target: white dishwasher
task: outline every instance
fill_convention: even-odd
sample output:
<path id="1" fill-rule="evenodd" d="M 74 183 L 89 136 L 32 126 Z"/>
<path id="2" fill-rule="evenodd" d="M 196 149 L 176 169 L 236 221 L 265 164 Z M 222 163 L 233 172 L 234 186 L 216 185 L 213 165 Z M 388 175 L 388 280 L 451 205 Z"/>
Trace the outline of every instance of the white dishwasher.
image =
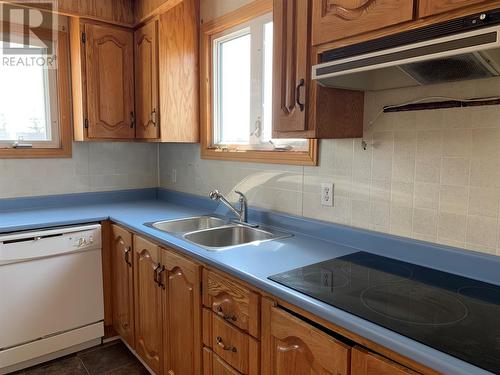
<path id="1" fill-rule="evenodd" d="M 101 225 L 95 224 L 15 233 L 0 235 L 0 375 L 97 344 L 104 333 L 103 286 L 101 252 Z"/>

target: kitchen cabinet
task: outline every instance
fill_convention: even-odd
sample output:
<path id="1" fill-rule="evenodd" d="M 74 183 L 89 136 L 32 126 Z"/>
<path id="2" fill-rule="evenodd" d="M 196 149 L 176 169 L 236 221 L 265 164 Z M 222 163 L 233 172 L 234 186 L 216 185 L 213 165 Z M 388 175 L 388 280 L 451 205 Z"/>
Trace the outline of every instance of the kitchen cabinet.
<path id="1" fill-rule="evenodd" d="M 159 97 L 158 86 L 159 82 L 158 77 L 158 20 L 154 19 L 135 31 L 134 36 L 135 79 L 136 130 L 136 138 L 141 139 L 155 139 L 159 138 Z"/>
<path id="2" fill-rule="evenodd" d="M 461 8 L 481 3 L 486 3 L 486 0 L 419 0 L 418 11 L 419 17 L 426 17 Z"/>
<path id="3" fill-rule="evenodd" d="M 72 74 L 73 111 L 75 140 L 122 139 L 133 139 L 135 135 L 134 84 L 133 49 L 133 34 L 131 30 L 114 26 L 70 19 Z"/>
<path id="4" fill-rule="evenodd" d="M 184 0 L 159 16 L 159 75 L 160 109 L 159 118 L 161 129 L 161 142 L 172 142 L 195 143 L 199 142 L 199 35 L 198 31 L 199 19 L 199 0 Z"/>
<path id="5" fill-rule="evenodd" d="M 133 265 L 134 255 L 132 249 L 132 235 L 124 229 L 114 224 L 111 227 L 110 249 L 111 247 L 112 301 L 112 317 L 114 330 L 132 347 L 134 347 L 134 301 L 133 278 Z"/>
<path id="6" fill-rule="evenodd" d="M 418 373 L 378 355 L 359 347 L 352 348 L 351 367 L 351 375 L 417 375 Z"/>
<path id="7" fill-rule="evenodd" d="M 140 356 L 156 374 L 161 374 L 161 364 L 163 360 L 162 333 L 162 289 L 165 287 L 161 280 L 163 269 L 161 262 L 160 248 L 153 243 L 134 234 L 134 262 L 135 268 L 134 279 L 135 323 L 135 349 Z"/>
<path id="8" fill-rule="evenodd" d="M 314 45 L 330 42 L 350 36 L 384 28 L 389 26 L 413 20 L 414 4 L 414 0 L 312 0 L 313 4 L 312 39 Z"/>
<path id="9" fill-rule="evenodd" d="M 241 373 L 237 371 L 227 364 L 210 349 L 205 347 L 203 350 L 203 375 L 241 375 Z"/>
<path id="10" fill-rule="evenodd" d="M 263 308 L 268 309 L 265 313 L 267 318 L 264 322 L 266 334 L 263 338 L 263 375 L 278 375 L 282 374 L 293 375 L 313 374 L 332 375 L 348 375 L 350 371 L 351 349 L 348 345 L 341 342 L 315 327 L 283 310 L 266 303 Z"/>
<path id="11" fill-rule="evenodd" d="M 422 374 L 437 375 L 434 371 L 324 321 L 292 305 L 263 293 L 242 281 L 199 263 L 169 248 L 160 247 L 152 241 L 113 224 L 111 228 L 113 325 L 118 333 L 148 365 L 157 375 L 259 375 L 301 375 L 305 374 L 340 375 L 404 375 Z"/>
<path id="12" fill-rule="evenodd" d="M 311 66 L 317 63 L 317 55 L 313 52 L 314 60 L 311 60 L 311 1 L 295 0 L 274 0 L 273 5 L 274 50 L 273 99 L 273 138 L 355 138 L 362 137 L 363 127 L 364 92 L 334 89 L 320 86 L 315 82 L 311 80 Z"/>
<path id="13" fill-rule="evenodd" d="M 162 268 L 164 268 L 163 276 L 160 280 L 164 287 L 162 291 L 163 307 L 162 319 L 163 323 L 163 334 L 164 352 L 166 357 L 163 363 L 163 373 L 171 375 L 188 375 L 199 374 L 202 366 L 201 313 L 201 266 L 198 264 L 167 249 L 162 249 Z"/>

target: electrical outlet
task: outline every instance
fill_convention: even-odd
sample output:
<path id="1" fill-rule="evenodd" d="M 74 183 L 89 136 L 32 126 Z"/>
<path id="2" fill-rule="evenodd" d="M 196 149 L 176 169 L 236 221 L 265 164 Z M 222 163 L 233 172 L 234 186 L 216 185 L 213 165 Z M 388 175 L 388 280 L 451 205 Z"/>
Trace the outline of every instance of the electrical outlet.
<path id="1" fill-rule="evenodd" d="M 171 174 L 171 183 L 175 184 L 177 180 L 177 171 L 176 169 L 172 169 Z"/>
<path id="2" fill-rule="evenodd" d="M 327 206 L 332 207 L 333 205 L 333 200 L 334 196 L 333 195 L 334 191 L 334 187 L 333 183 L 322 183 L 321 186 L 321 205 L 323 206 Z"/>

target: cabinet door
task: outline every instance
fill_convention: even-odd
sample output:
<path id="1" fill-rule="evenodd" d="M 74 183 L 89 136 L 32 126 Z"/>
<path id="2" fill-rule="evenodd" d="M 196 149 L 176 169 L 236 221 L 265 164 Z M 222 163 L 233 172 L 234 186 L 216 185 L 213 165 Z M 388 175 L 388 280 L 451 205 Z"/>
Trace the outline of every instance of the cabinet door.
<path id="1" fill-rule="evenodd" d="M 134 347 L 134 310 L 133 273 L 133 262 L 132 235 L 124 229 L 118 226 L 113 224 L 112 229 L 111 243 L 112 303 L 113 327 L 118 334 L 132 347 Z"/>
<path id="2" fill-rule="evenodd" d="M 361 348 L 355 348 L 352 349 L 351 364 L 351 375 L 417 375 L 417 373 L 401 365 L 391 361 L 385 358 L 369 352 Z"/>
<path id="3" fill-rule="evenodd" d="M 162 249 L 162 262 L 165 268 L 165 272 L 162 281 L 165 285 L 163 292 L 163 302 L 164 342 L 166 358 L 164 362 L 164 374 L 175 375 L 189 375 L 200 374 L 202 365 L 201 361 L 202 351 L 201 328 L 201 269 L 199 265 L 168 250 Z"/>
<path id="4" fill-rule="evenodd" d="M 86 39 L 85 48 L 87 95 L 88 129 L 88 137 L 100 139 L 126 139 L 135 137 L 134 91 L 133 46 L 133 32 L 110 26 L 104 26 L 92 24 L 85 24 Z"/>
<path id="5" fill-rule="evenodd" d="M 153 20 L 134 32 L 135 63 L 135 94 L 136 116 L 136 138 L 145 139 L 154 139 L 159 138 L 159 116 L 158 93 L 158 46 L 157 42 L 158 24 L 158 20 Z"/>
<path id="6" fill-rule="evenodd" d="M 226 363 L 219 357 L 214 353 L 213 353 L 211 349 L 205 347 L 203 350 L 203 375 L 242 375 Z"/>
<path id="7" fill-rule="evenodd" d="M 301 320 L 276 307 L 271 307 L 266 314 L 268 318 L 262 321 L 270 326 L 262 329 L 267 332 L 266 342 L 263 346 L 262 355 L 265 361 L 263 368 L 264 374 L 271 375 L 280 375 L 284 374 L 291 375 L 349 375 L 350 347 L 336 340 L 330 336 Z"/>
<path id="8" fill-rule="evenodd" d="M 464 7 L 473 5 L 486 1 L 482 0 L 419 0 L 419 17 L 425 17 Z"/>
<path id="9" fill-rule="evenodd" d="M 162 287 L 158 281 L 161 269 L 160 248 L 154 244 L 138 236 L 134 236 L 134 243 L 135 273 L 134 277 L 135 289 L 135 323 L 136 351 L 141 357 L 156 374 L 161 374 L 161 361 L 163 360 L 162 349 L 162 324 L 161 307 Z"/>
<path id="10" fill-rule="evenodd" d="M 313 32 L 312 37 L 314 46 L 320 44 L 344 38 L 350 36 L 382 28 L 404 22 L 413 20 L 414 0 L 313 0 Z"/>
<path id="11" fill-rule="evenodd" d="M 310 84 L 309 59 L 310 33 L 309 29 L 310 9 L 310 0 L 274 0 L 273 5 L 274 52 L 273 99 L 273 132 L 289 132 L 306 130 L 306 120 L 308 88 Z"/>

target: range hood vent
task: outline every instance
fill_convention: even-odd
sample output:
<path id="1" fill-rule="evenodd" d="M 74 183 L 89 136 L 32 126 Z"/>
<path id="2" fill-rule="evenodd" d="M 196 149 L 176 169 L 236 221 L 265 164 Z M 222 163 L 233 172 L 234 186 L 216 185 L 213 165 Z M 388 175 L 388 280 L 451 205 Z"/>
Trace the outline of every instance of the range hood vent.
<path id="1" fill-rule="evenodd" d="M 346 47 L 342 49 L 329 51 L 323 55 L 332 60 L 323 62 L 313 67 L 313 78 L 323 85 L 329 87 L 367 91 L 374 91 L 387 89 L 425 85 L 500 76 L 500 26 L 488 27 L 483 27 L 478 29 L 406 44 L 380 50 L 376 48 L 377 41 L 368 42 L 362 45 Z M 479 19 L 491 19 L 497 21 L 499 12 L 494 12 L 495 17 L 479 16 Z M 381 39 L 380 44 L 385 46 L 389 43 Z M 370 49 L 375 52 L 357 53 L 355 51 L 369 51 Z M 433 26 L 432 33 L 436 34 L 438 29 Z M 397 40 L 408 40 L 400 35 Z M 347 51 L 351 52 L 351 56 L 346 56 Z M 419 30 L 419 35 L 426 35 Z M 444 26 L 442 30 L 450 30 Z"/>

